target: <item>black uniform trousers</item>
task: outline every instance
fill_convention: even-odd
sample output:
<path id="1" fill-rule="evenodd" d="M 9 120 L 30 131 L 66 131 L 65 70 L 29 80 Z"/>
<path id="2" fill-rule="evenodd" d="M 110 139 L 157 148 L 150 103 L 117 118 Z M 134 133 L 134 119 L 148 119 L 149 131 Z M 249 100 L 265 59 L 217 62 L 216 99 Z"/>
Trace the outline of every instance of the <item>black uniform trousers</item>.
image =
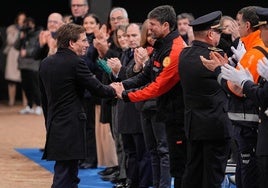
<path id="1" fill-rule="evenodd" d="M 225 171 L 230 150 L 230 139 L 215 139 L 213 140 L 193 140 L 187 141 L 187 158 L 188 158 L 185 171 L 182 182 L 182 188 L 220 188 L 225 176 Z M 200 174 L 197 176 L 193 174 Z"/>
<path id="2" fill-rule="evenodd" d="M 56 161 L 54 167 L 54 172 L 53 183 L 51 187 L 52 188 L 78 188 L 78 183 L 79 185 L 80 180 L 78 177 L 78 160 L 66 160 L 64 161 Z"/>
<path id="3" fill-rule="evenodd" d="M 258 162 L 260 173 L 260 179 L 259 188 L 267 188 L 268 186 L 268 156 L 258 156 Z"/>
<path id="4" fill-rule="evenodd" d="M 234 136 L 233 136 L 238 149 L 237 156 L 236 175 L 235 173 L 236 180 L 236 184 L 237 188 L 256 188 L 258 187 L 258 183 L 259 175 L 257 164 L 256 150 L 257 136 L 257 130 L 258 129 L 249 127 L 234 125 Z"/>

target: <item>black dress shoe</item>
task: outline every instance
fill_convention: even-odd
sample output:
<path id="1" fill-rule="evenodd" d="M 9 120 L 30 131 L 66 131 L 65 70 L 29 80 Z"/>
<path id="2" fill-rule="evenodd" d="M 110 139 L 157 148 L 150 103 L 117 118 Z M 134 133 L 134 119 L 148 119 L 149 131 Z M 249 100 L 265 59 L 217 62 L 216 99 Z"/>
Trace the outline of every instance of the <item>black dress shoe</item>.
<path id="1" fill-rule="evenodd" d="M 118 177 L 120 173 L 119 170 L 117 170 L 111 174 L 103 176 L 101 176 L 101 179 L 104 181 L 111 181 Z"/>
<path id="2" fill-rule="evenodd" d="M 120 177 L 120 172 L 119 175 L 111 178 L 110 179 L 109 181 L 114 184 L 122 183 L 126 182 L 126 179 L 128 178 L 124 178 Z"/>
<path id="3" fill-rule="evenodd" d="M 113 173 L 119 169 L 119 167 L 118 166 L 114 166 L 112 167 L 108 167 L 103 170 L 98 172 L 99 175 L 104 176 L 109 175 Z"/>
<path id="4" fill-rule="evenodd" d="M 115 188 L 131 188 L 131 183 L 129 182 L 132 182 L 128 180 L 130 179 L 124 179 L 124 181 L 117 183 L 112 187 Z"/>
<path id="5" fill-rule="evenodd" d="M 126 182 L 126 178 L 121 178 L 118 177 L 114 178 L 112 181 L 111 179 L 111 183 L 116 184 L 114 185 L 118 184 L 121 184 Z"/>
<path id="6" fill-rule="evenodd" d="M 82 169 L 90 169 L 91 168 L 92 169 L 97 168 L 97 164 L 89 163 L 84 162 L 84 163 L 79 164 L 79 168 Z"/>

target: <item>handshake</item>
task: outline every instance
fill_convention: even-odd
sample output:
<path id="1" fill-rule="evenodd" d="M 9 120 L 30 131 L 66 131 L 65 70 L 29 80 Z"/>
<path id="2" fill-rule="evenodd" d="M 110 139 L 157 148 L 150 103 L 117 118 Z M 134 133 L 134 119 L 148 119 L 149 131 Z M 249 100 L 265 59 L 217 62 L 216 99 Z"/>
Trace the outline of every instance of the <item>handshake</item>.
<path id="1" fill-rule="evenodd" d="M 117 98 L 122 99 L 122 94 L 125 89 L 122 83 L 123 82 L 114 82 L 109 85 L 115 90 L 117 97 Z"/>

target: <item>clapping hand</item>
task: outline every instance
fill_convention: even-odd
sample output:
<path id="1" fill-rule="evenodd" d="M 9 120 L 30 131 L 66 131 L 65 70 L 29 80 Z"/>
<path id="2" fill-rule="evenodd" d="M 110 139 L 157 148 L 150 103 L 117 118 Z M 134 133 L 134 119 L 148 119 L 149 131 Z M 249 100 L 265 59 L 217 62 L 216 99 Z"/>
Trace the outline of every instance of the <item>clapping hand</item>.
<path id="1" fill-rule="evenodd" d="M 107 29 L 106 25 L 102 25 L 100 29 L 98 29 L 98 28 L 94 30 L 95 39 L 93 39 L 93 44 L 95 48 L 96 48 L 98 52 L 100 57 L 104 57 L 107 52 L 109 48 L 108 37 L 109 39 L 109 34 L 107 33 Z"/>
<path id="2" fill-rule="evenodd" d="M 141 71 L 144 66 L 146 62 L 149 58 L 149 57 L 148 53 L 146 49 L 142 47 L 138 47 L 140 48 L 136 48 L 134 51 L 134 59 L 135 61 L 134 70 L 137 72 Z"/>
<path id="3" fill-rule="evenodd" d="M 238 69 L 237 69 L 233 67 L 228 64 L 223 65 L 221 68 L 222 77 L 225 79 L 230 81 L 236 85 L 241 87 L 242 86 L 243 88 L 243 83 L 244 85 L 245 81 L 249 80 L 253 81 L 253 78 L 251 74 L 248 69 L 243 68 L 243 66 L 239 63 L 236 65 L 240 68 Z"/>
<path id="4" fill-rule="evenodd" d="M 233 41 L 238 38 L 240 37 L 239 28 L 238 23 L 234 20 L 233 19 L 230 23 L 230 26 L 229 24 L 228 29 L 232 36 L 232 41 Z"/>
<path id="5" fill-rule="evenodd" d="M 268 80 L 268 59 L 266 57 L 262 57 L 264 58 L 258 60 L 257 69 L 258 74 L 265 79 Z"/>
<path id="6" fill-rule="evenodd" d="M 233 58 L 238 62 L 240 61 L 246 52 L 246 50 L 242 41 L 240 39 L 237 47 L 236 49 L 234 46 L 231 46 L 231 50 L 233 53 L 232 58 Z"/>
<path id="7" fill-rule="evenodd" d="M 111 58 L 107 59 L 107 65 L 111 68 L 114 75 L 118 75 L 119 72 L 122 66 L 121 62 L 117 57 L 115 58 Z"/>
<path id="8" fill-rule="evenodd" d="M 219 66 L 221 66 L 227 63 L 228 63 L 228 58 L 225 53 L 224 58 L 220 53 L 216 52 L 210 52 L 210 56 L 209 58 L 211 59 L 206 59 L 205 57 L 201 56 L 200 57 L 201 60 L 204 66 L 211 71 L 213 71 Z"/>

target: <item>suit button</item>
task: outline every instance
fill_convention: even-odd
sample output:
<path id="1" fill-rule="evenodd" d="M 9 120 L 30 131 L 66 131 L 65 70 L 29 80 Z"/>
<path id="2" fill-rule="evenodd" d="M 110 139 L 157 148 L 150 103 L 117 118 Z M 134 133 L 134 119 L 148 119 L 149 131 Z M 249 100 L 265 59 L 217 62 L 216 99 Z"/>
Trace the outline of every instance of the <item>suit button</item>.
<path id="1" fill-rule="evenodd" d="M 261 111 L 261 107 L 259 107 L 259 111 Z"/>
<path id="2" fill-rule="evenodd" d="M 259 123 L 261 123 L 261 119 L 259 119 Z"/>

